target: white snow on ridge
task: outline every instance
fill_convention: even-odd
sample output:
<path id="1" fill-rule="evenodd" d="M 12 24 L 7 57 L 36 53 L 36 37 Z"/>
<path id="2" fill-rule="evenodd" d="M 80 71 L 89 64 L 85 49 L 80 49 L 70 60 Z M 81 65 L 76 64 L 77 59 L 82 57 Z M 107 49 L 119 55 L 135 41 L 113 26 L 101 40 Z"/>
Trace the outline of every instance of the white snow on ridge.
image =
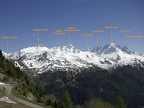
<path id="1" fill-rule="evenodd" d="M 59 68 L 63 69 L 74 68 L 86 68 L 90 67 L 94 65 L 101 68 L 108 69 L 117 66 L 128 65 L 132 65 L 136 63 L 138 63 L 142 65 L 144 68 L 144 55 L 138 54 L 139 53 L 134 53 L 128 50 L 126 46 L 122 48 L 118 45 L 113 43 L 110 44 L 108 44 L 103 47 L 96 47 L 91 51 L 81 51 L 77 49 L 73 46 L 71 44 L 66 46 L 60 47 L 48 48 L 41 45 L 33 46 L 35 47 L 30 47 L 22 49 L 21 50 L 11 54 L 7 55 L 10 58 L 15 60 L 18 67 L 19 66 L 22 70 L 25 66 L 26 67 L 30 69 L 35 69 L 38 73 L 42 73 L 48 70 Z M 24 66 L 23 66 L 19 64 L 24 64 Z"/>
<path id="2" fill-rule="evenodd" d="M 100 56 L 108 59 L 114 61 L 119 62 L 117 63 L 129 64 L 133 62 L 134 64 L 135 60 L 136 59 L 140 59 L 138 60 L 144 61 L 144 57 L 139 55 L 140 54 L 135 54 L 133 53 L 129 54 L 124 52 L 119 48 L 116 47 L 114 52 L 113 52 L 109 54 L 101 54 Z"/>

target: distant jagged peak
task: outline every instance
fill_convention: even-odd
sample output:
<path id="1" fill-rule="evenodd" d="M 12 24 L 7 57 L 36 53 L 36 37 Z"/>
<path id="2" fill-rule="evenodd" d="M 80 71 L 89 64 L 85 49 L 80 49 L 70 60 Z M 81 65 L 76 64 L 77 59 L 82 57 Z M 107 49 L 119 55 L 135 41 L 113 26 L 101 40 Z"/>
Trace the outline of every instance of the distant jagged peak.
<path id="1" fill-rule="evenodd" d="M 112 46 L 117 46 L 119 44 L 116 44 L 112 42 L 113 43 L 108 44 Z"/>
<path id="2" fill-rule="evenodd" d="M 94 53 L 99 54 L 101 50 L 103 47 L 101 46 L 97 46 L 95 47 L 90 51 Z"/>
<path id="3" fill-rule="evenodd" d="M 34 50 L 40 50 L 41 48 L 41 51 L 44 47 L 46 49 L 48 47 L 45 47 L 41 44 L 37 44 L 37 45 L 26 47 L 19 50 L 20 52 L 23 51 L 27 51 L 27 50 L 31 52 Z"/>
<path id="4" fill-rule="evenodd" d="M 124 46 L 122 47 L 117 44 L 113 43 L 108 43 L 110 44 L 106 44 L 106 45 L 102 47 L 103 46 L 97 46 L 92 49 L 92 53 L 93 52 L 100 55 L 103 54 L 109 54 L 114 53 L 123 52 L 129 54 L 134 54 L 134 53 L 128 50 L 127 46 Z"/>
<path id="5" fill-rule="evenodd" d="M 123 49 L 119 46 L 119 45 L 114 43 L 110 43 L 110 44 L 105 45 L 101 50 L 99 54 L 108 54 L 120 51 L 121 50 Z"/>
<path id="6" fill-rule="evenodd" d="M 108 46 L 109 47 L 118 48 L 122 49 L 121 48 L 118 44 L 113 43 L 108 44 L 104 45 L 107 47 Z"/>
<path id="7" fill-rule="evenodd" d="M 75 47 L 71 44 L 67 44 L 69 45 L 63 46 L 70 49 L 74 49 Z"/>
<path id="8" fill-rule="evenodd" d="M 75 45 L 69 44 L 64 46 L 61 48 L 72 49 L 78 49 L 74 46 Z"/>
<path id="9" fill-rule="evenodd" d="M 60 48 L 65 49 L 75 49 L 75 48 L 72 44 L 68 44 L 68 45 L 63 46 Z"/>
<path id="10" fill-rule="evenodd" d="M 143 56 L 144 58 L 144 54 L 142 54 L 134 51 L 132 52 L 130 53 L 132 54 L 140 56 Z"/>
<path id="11" fill-rule="evenodd" d="M 113 43 L 109 43 L 111 44 L 107 44 L 104 46 L 98 46 L 94 47 L 91 51 L 92 52 L 99 55 L 104 54 L 118 53 L 121 52 L 131 55 L 131 54 L 140 56 L 144 56 L 144 55 L 139 53 L 130 51 L 127 46 L 124 46 L 122 47 L 117 44 Z"/>
<path id="12" fill-rule="evenodd" d="M 38 45 L 33 46 L 37 48 L 45 47 L 41 44 L 36 44 Z"/>
<path id="13" fill-rule="evenodd" d="M 84 51 L 88 52 L 92 52 L 92 50 L 91 49 L 87 49 Z"/>
<path id="14" fill-rule="evenodd" d="M 77 53 L 81 52 L 81 51 L 75 48 L 72 44 L 68 44 L 68 45 L 60 47 L 62 46 L 60 46 L 52 48 L 52 50 L 57 51 L 68 52 L 73 53 Z"/>
<path id="15" fill-rule="evenodd" d="M 79 53 L 80 51 L 80 50 L 75 48 L 72 44 L 68 44 L 68 45 L 62 47 L 63 50 L 67 52 L 75 53 Z"/>
<path id="16" fill-rule="evenodd" d="M 126 53 L 131 54 L 132 52 L 128 50 L 127 46 L 123 46 L 122 51 Z"/>
<path id="17" fill-rule="evenodd" d="M 109 43 L 111 44 L 107 44 L 104 46 L 98 46 L 94 47 L 91 51 L 95 53 L 100 55 L 101 54 L 108 54 L 118 51 L 116 50 L 121 50 L 122 48 L 118 45 L 114 43 Z"/>
<path id="18" fill-rule="evenodd" d="M 45 52 L 49 51 L 49 49 L 41 44 L 40 44 L 33 46 L 24 48 L 19 50 L 19 51 L 16 52 L 18 53 L 22 54 L 21 55 L 29 53 L 34 54 L 42 53 Z"/>
<path id="19" fill-rule="evenodd" d="M 143 54 L 133 51 L 128 50 L 127 46 L 124 46 L 122 49 L 122 51 L 128 54 L 132 54 L 142 56 L 144 56 Z"/>
<path id="20" fill-rule="evenodd" d="M 124 51 L 128 51 L 128 50 L 127 46 L 123 46 L 122 50 Z"/>

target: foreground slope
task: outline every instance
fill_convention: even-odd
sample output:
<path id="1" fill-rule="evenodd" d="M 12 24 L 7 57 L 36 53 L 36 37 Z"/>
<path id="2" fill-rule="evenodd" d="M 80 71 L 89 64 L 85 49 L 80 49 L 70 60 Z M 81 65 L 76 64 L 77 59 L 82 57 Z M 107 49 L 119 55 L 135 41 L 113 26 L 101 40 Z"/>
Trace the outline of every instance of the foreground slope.
<path id="1" fill-rule="evenodd" d="M 27 94 L 31 94 L 31 96 L 35 97 L 35 101 L 33 98 L 33 102 L 35 102 L 36 103 L 38 96 L 42 96 L 40 98 L 44 96 L 46 93 L 45 94 L 41 87 L 36 86 L 28 80 L 28 79 L 24 72 L 19 69 L 19 67 L 15 67 L 13 63 L 10 61 L 6 59 L 5 58 L 2 54 L 1 49 L 0 51 L 0 92 L 2 92 L 1 94 L 4 98 L 5 99 L 7 99 L 5 102 L 9 99 L 8 98 L 8 97 L 15 101 L 19 104 L 20 103 L 25 104 L 23 105 L 29 106 L 33 108 L 42 108 L 41 106 L 33 104 L 33 103 L 25 101 L 24 98 L 27 100 L 28 100 L 29 95 Z M 13 95 L 14 91 L 15 93 L 15 95 L 21 97 L 19 96 L 23 97 L 23 99 L 18 98 Z M 7 103 L 0 104 L 2 105 L 2 107 L 6 107 Z M 21 86 L 22 88 L 24 84 L 24 89 L 21 89 L 17 87 Z M 2 101 L 0 99 L 0 101 L 1 103 Z M 10 106 L 14 104 L 12 102 L 12 104 Z M 43 95 L 40 94 L 44 93 L 43 94 Z M 6 97 L 3 96 L 8 96 Z M 12 92 L 13 90 L 13 94 Z M 16 88 L 18 89 L 15 89 Z M 1 96 L 0 97 L 1 99 Z"/>

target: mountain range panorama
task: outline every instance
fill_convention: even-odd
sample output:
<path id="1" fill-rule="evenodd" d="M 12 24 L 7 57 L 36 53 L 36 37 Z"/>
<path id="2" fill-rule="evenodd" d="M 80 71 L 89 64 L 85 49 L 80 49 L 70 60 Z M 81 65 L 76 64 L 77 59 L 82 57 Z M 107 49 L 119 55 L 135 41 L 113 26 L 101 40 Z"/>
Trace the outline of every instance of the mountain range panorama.
<path id="1" fill-rule="evenodd" d="M 75 105 L 79 104 L 80 105 L 84 105 L 89 99 L 100 97 L 101 99 L 114 105 L 117 98 L 118 97 L 122 98 L 128 107 L 129 108 L 138 108 L 144 106 L 143 102 L 144 86 L 144 55 L 135 52 L 129 51 L 126 46 L 122 47 L 113 43 L 111 43 L 104 46 L 105 47 L 99 46 L 101 47 L 95 47 L 91 50 L 87 51 L 83 51 L 76 49 L 73 45 L 69 45 L 61 47 L 48 48 L 41 45 L 37 45 L 32 47 L 24 48 L 16 52 L 7 54 L 4 51 L 3 54 L 4 56 L 11 61 L 28 75 L 29 78 L 37 84 L 45 88 L 48 93 L 53 94 L 60 100 L 65 90 L 68 90 Z"/>
<path id="2" fill-rule="evenodd" d="M 78 49 L 77 49 L 72 45 L 70 44 L 66 46 L 60 47 L 47 48 L 42 45 L 37 45 L 32 47 L 24 48 L 16 52 L 7 54 L 4 51 L 3 54 L 4 56 L 9 59 L 13 60 L 16 66 L 20 67 L 21 70 L 29 69 L 34 72 L 40 74 L 49 70 L 53 71 L 57 69 L 64 70 L 72 70 L 77 69 L 75 70 L 81 71 L 82 68 L 89 68 L 95 66 L 103 69 L 107 69 L 107 70 L 116 68 L 116 67 L 129 65 L 134 66 L 139 66 L 144 67 L 144 55 L 135 52 L 129 51 L 127 47 L 126 46 L 122 47 L 119 46 L 119 45 L 112 43 L 105 45 L 104 47 L 100 46 L 94 47 L 92 50 L 88 51 L 82 51 Z"/>

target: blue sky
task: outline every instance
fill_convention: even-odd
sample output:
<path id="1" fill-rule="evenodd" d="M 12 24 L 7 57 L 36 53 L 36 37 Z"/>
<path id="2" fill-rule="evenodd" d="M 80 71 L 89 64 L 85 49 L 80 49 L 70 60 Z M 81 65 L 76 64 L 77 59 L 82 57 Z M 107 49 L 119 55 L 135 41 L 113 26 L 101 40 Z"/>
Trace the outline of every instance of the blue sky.
<path id="1" fill-rule="evenodd" d="M 86 37 L 81 36 L 81 34 L 90 33 L 94 33 L 94 36 L 88 38 L 89 42 L 88 48 L 91 49 L 95 46 L 104 46 L 104 45 L 112 42 L 120 45 L 121 46 L 127 46 L 131 51 L 135 51 L 144 54 L 144 39 L 136 39 L 136 49 L 133 48 L 134 39 L 127 39 L 127 43 L 124 43 L 124 33 L 121 32 L 121 30 L 130 30 L 130 32 L 126 34 L 135 36 L 138 35 L 144 36 L 144 0 L 0 0 L 0 36 L 18 36 L 18 39 L 9 39 L 9 48 L 10 49 L 6 50 L 6 39 L 0 39 L 0 49 L 6 52 L 14 52 L 18 50 L 26 47 L 33 46 L 38 44 L 42 44 L 47 47 L 50 48 L 58 46 L 58 42 L 57 35 L 53 35 L 54 30 L 64 30 L 70 27 L 74 27 L 80 31 L 76 33 L 71 33 L 72 42 L 71 43 L 77 48 L 81 50 L 87 50 L 86 43 Z M 64 35 L 60 35 L 61 42 L 60 46 L 68 45 L 69 44 L 68 40 L 69 32 Z M 48 28 L 48 32 L 40 32 L 40 42 L 38 43 L 37 39 L 38 33 L 33 31 L 33 28 Z M 118 29 L 112 29 L 112 34 L 114 38 L 110 39 L 110 29 L 106 29 L 105 26 L 118 26 Z M 96 33 L 91 32 L 94 30 L 104 30 L 104 33 L 98 33 L 99 41 L 100 42 L 96 43 Z"/>

